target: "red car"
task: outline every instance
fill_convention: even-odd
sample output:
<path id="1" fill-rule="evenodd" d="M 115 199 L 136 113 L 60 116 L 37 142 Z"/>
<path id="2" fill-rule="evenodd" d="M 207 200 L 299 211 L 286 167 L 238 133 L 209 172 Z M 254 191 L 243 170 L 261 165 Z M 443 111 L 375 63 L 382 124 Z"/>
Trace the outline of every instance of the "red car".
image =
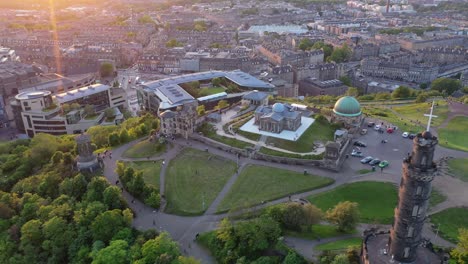
<path id="1" fill-rule="evenodd" d="M 393 128 L 387 128 L 387 133 L 391 134 L 392 133 L 394 132 Z"/>

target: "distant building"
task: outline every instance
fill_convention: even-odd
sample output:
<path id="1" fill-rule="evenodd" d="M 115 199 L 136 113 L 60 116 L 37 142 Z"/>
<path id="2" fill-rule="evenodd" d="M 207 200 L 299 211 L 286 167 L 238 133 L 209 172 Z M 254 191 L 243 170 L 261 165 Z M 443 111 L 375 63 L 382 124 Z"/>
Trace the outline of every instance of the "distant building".
<path id="1" fill-rule="evenodd" d="M 5 47 L 1 47 L 0 45 L 0 63 L 3 63 L 8 61 L 19 62 L 20 60 L 18 56 L 16 54 L 15 50 Z"/>
<path id="2" fill-rule="evenodd" d="M 296 131 L 301 125 L 301 121 L 302 113 L 298 111 L 292 109 L 294 108 L 286 104 L 276 103 L 272 106 L 260 106 L 256 109 L 255 114 L 254 124 L 258 126 L 259 130 L 275 133 L 280 133 L 284 130 Z"/>
<path id="3" fill-rule="evenodd" d="M 98 84 L 69 91 L 65 93 L 59 94 L 53 97 L 51 91 L 41 91 L 23 92 L 15 96 L 11 104 L 17 129 L 26 133 L 29 137 L 33 137 L 36 133 L 46 133 L 54 135 L 71 134 L 84 132 L 90 127 L 103 123 L 105 118 L 104 111 L 108 108 L 126 108 L 126 95 L 123 89 L 115 88 L 106 85 Z M 85 116 L 81 108 L 86 105 L 90 105 L 94 107 L 96 112 L 96 116 Z M 61 107 L 65 104 L 78 104 L 80 108 L 65 113 Z M 123 115 L 117 110 L 116 120 L 122 119 Z"/>
<path id="4" fill-rule="evenodd" d="M 308 78 L 299 82 L 299 95 L 305 96 L 328 95 L 342 95 L 347 92 L 348 87 L 339 80 L 334 79 L 334 80 L 321 81 L 314 78 Z"/>
<path id="5" fill-rule="evenodd" d="M 432 81 L 437 78 L 439 71 L 439 67 L 430 65 L 420 64 L 417 65 L 408 63 L 404 64 L 397 63 L 376 58 L 366 58 L 361 61 L 361 73 L 366 76 L 370 76 L 375 77 L 406 81 L 420 83 L 427 83 Z"/>
<path id="6" fill-rule="evenodd" d="M 270 96 L 266 93 L 261 92 L 257 91 L 253 91 L 247 94 L 242 97 L 243 104 L 258 106 L 264 105 L 264 106 L 268 105 L 268 96 Z"/>

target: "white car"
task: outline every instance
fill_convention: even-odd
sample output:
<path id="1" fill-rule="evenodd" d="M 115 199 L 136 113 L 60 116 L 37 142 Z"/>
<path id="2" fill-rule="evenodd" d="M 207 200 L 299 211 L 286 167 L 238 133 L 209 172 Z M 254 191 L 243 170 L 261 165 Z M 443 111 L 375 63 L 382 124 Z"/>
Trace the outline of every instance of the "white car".
<path id="1" fill-rule="evenodd" d="M 402 135 L 402 137 L 406 138 L 410 135 L 409 134 L 408 132 L 404 132 Z"/>
<path id="2" fill-rule="evenodd" d="M 380 130 L 381 126 L 382 125 L 375 125 L 374 128 L 374 130 L 378 130 L 376 131 Z"/>

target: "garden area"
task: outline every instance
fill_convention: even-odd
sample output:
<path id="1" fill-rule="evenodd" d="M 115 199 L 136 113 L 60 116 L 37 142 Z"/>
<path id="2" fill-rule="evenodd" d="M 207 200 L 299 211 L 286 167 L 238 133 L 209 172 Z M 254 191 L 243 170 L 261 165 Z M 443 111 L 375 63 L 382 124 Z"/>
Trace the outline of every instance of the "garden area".
<path id="1" fill-rule="evenodd" d="M 439 135 L 439 144 L 444 147 L 468 152 L 468 140 L 466 134 L 466 130 L 468 127 L 468 117 L 464 116 L 457 116 L 449 121 L 446 127 L 438 129 Z"/>
<path id="2" fill-rule="evenodd" d="M 231 138 L 223 136 L 217 134 L 214 126 L 208 123 L 204 123 L 204 124 L 200 126 L 197 130 L 197 132 L 204 134 L 202 135 L 211 139 L 230 146 L 238 148 L 243 149 L 247 147 L 252 147 L 255 145 L 242 141 L 238 140 L 234 138 Z"/>
<path id="3" fill-rule="evenodd" d="M 283 197 L 292 194 L 320 188 L 332 184 L 334 181 L 328 178 L 300 173 L 276 168 L 254 165 L 249 165 L 244 168 L 236 181 L 217 209 L 218 212 L 224 212 L 231 209 L 245 207 L 249 207 L 256 204 L 259 204 L 263 201 L 268 201 Z"/>
<path id="4" fill-rule="evenodd" d="M 160 179 L 160 173 L 162 165 L 162 161 L 161 160 L 157 161 L 143 161 L 125 162 L 126 167 L 131 167 L 135 170 L 137 170 L 142 171 L 143 175 L 143 178 L 146 184 L 154 187 L 158 189 L 159 189 Z"/>
<path id="5" fill-rule="evenodd" d="M 161 143 L 156 140 L 151 141 L 147 140 L 143 140 L 143 141 L 137 143 L 131 147 L 126 150 L 125 151 L 122 155 L 123 157 L 128 158 L 142 158 L 151 157 L 165 152 L 167 148 L 167 146 L 165 143 Z"/>
<path id="6" fill-rule="evenodd" d="M 198 96 L 201 97 L 210 95 L 224 92 L 226 90 L 222 87 L 203 87 L 205 88 L 201 88 L 198 93 Z"/>
<path id="7" fill-rule="evenodd" d="M 451 173 L 455 176 L 466 182 L 468 182 L 468 158 L 461 158 L 459 159 L 452 159 L 448 160 L 448 165 Z"/>
<path id="8" fill-rule="evenodd" d="M 305 153 L 313 151 L 314 147 L 314 142 L 321 141 L 324 143 L 331 140 L 332 141 L 335 130 L 340 127 L 334 124 L 330 124 L 327 120 L 317 119 L 301 136 L 297 141 L 291 141 L 272 137 L 268 137 L 266 143 L 278 148 L 284 149 L 289 151 L 301 153 Z"/>
<path id="9" fill-rule="evenodd" d="M 445 239 L 454 243 L 458 242 L 459 231 L 457 230 L 460 228 L 468 228 L 468 208 L 449 208 L 438 213 L 437 213 L 430 216 L 431 222 L 434 226 L 435 229 L 439 228 L 439 233 L 441 237 Z"/>
<path id="10" fill-rule="evenodd" d="M 187 149 L 168 164 L 170 165 L 167 169 L 165 194 L 167 201 L 166 212 L 181 215 L 200 215 L 205 211 L 216 197 L 228 180 L 236 172 L 236 165 L 235 163 L 209 153 L 193 149 Z"/>
<path id="11" fill-rule="evenodd" d="M 416 121 L 422 124 L 427 124 L 429 118 L 423 115 L 430 113 L 430 109 L 432 102 L 426 102 L 424 103 L 415 103 L 402 106 L 392 107 L 395 111 L 410 122 Z M 444 99 L 443 101 L 436 101 L 435 103 L 434 110 L 433 114 L 438 116 L 437 118 L 433 118 L 432 121 L 433 126 L 438 126 L 442 124 L 447 117 L 449 111 L 447 103 Z"/>
<path id="12" fill-rule="evenodd" d="M 364 223 L 372 223 L 389 224 L 393 222 L 394 210 L 397 204 L 397 188 L 393 183 L 373 182 L 357 182 L 337 187 L 336 189 L 312 196 L 307 198 L 310 202 L 324 211 L 324 212 L 332 208 L 341 201 L 349 201 L 359 203 L 360 221 Z"/>

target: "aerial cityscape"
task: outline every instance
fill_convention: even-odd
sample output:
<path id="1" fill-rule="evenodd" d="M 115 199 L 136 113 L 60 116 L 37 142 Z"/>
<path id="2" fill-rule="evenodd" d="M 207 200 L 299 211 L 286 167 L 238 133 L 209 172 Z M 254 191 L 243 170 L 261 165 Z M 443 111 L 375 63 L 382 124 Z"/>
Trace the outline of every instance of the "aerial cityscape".
<path id="1" fill-rule="evenodd" d="M 468 0 L 101 0 L 0 0 L 0 264 L 58 263 L 128 264 L 468 264 Z"/>

